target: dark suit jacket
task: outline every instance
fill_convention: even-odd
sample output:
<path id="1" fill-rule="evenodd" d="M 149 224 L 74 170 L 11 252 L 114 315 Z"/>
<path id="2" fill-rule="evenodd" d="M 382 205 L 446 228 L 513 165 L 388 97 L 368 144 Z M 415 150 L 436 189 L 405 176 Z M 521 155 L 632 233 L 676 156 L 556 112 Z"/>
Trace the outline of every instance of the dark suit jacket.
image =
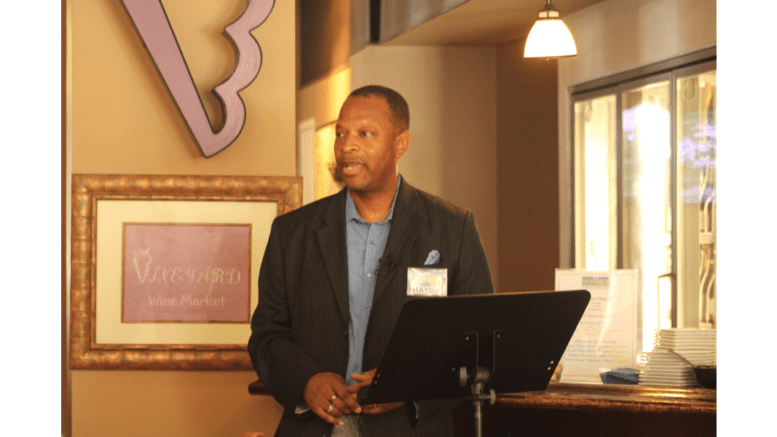
<path id="1" fill-rule="evenodd" d="M 251 322 L 252 332 L 247 349 L 262 383 L 285 409 L 275 436 L 320 436 L 329 434 L 332 427 L 310 412 L 300 416 L 294 412 L 309 379 L 316 373 L 327 371 L 345 376 L 348 357 L 348 336 L 349 318 L 345 215 L 346 191 L 338 193 L 278 217 L 274 221 L 259 275 L 259 302 Z M 441 258 L 435 267 L 448 269 L 448 295 L 493 293 L 493 286 L 485 253 L 471 212 L 415 188 L 402 181 L 384 254 L 394 265 L 382 261 L 378 275 L 363 353 L 363 370 L 377 368 L 403 304 L 412 298 L 406 295 L 407 267 L 422 267 L 430 251 L 437 249 Z M 452 407 L 461 401 L 419 401 L 419 420 L 411 420 L 412 403 L 377 416 L 362 415 L 363 436 L 449 436 L 453 434 Z"/>

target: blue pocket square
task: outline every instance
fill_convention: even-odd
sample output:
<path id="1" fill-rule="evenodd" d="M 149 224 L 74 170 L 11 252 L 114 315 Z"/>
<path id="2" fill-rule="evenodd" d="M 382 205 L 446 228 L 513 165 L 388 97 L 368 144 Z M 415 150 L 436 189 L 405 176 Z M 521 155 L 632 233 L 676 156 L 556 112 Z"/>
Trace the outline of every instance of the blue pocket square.
<path id="1" fill-rule="evenodd" d="M 431 251 L 430 251 L 424 264 L 425 266 L 437 264 L 435 263 L 439 262 L 440 256 L 439 252 L 437 250 L 433 250 Z"/>

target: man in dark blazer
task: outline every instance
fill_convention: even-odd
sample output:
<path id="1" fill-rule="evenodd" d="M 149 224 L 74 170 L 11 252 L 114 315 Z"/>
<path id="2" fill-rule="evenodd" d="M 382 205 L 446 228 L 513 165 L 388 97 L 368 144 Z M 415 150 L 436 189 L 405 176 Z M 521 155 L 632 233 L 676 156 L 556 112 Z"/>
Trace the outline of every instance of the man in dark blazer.
<path id="1" fill-rule="evenodd" d="M 397 163 L 409 146 L 409 114 L 405 100 L 395 91 L 374 85 L 355 90 L 344 103 L 337 125 L 335 177 L 346 187 L 342 191 L 279 217 L 274 220 L 259 275 L 259 303 L 253 315 L 248 351 L 263 385 L 285 409 L 275 436 L 361 435 L 366 436 L 449 436 L 453 434 L 452 408 L 462 400 L 446 400 L 370 405 L 359 405 L 357 390 L 370 384 L 404 303 L 412 299 L 407 290 L 407 268 L 427 266 L 447 269 L 447 295 L 494 293 L 486 256 L 471 212 L 413 187 L 397 174 Z M 364 251 L 350 247 L 346 216 L 358 213 L 359 223 L 388 225 L 380 263 L 375 262 L 374 282 L 361 354 L 348 348 L 354 335 L 353 308 L 349 308 L 349 292 L 355 292 L 349 282 L 349 270 L 353 257 L 364 257 Z M 361 373 L 346 374 L 356 355 L 361 359 Z"/>

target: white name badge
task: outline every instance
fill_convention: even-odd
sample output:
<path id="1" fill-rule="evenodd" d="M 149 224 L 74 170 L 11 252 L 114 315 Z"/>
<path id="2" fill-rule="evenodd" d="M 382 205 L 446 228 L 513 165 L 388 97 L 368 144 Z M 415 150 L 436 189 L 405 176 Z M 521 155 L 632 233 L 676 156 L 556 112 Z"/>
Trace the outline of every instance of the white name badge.
<path id="1" fill-rule="evenodd" d="M 442 297 L 447 296 L 447 268 L 408 268 L 407 279 L 407 296 L 432 297 Z"/>

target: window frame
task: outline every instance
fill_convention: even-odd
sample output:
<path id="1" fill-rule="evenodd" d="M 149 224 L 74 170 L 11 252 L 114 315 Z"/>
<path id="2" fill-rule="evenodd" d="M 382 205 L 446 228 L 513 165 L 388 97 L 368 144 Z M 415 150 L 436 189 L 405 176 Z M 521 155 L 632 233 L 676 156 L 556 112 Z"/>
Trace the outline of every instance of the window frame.
<path id="1" fill-rule="evenodd" d="M 623 269 L 623 248 L 622 185 L 622 94 L 626 91 L 648 84 L 668 80 L 670 85 L 670 121 L 671 173 L 670 191 L 672 231 L 671 235 L 672 253 L 672 271 L 666 274 L 671 277 L 671 297 L 672 303 L 671 316 L 673 328 L 678 325 L 678 266 L 677 155 L 677 96 L 676 85 L 678 79 L 716 69 L 716 46 L 712 46 L 661 61 L 578 84 L 568 87 L 570 129 L 568 133 L 570 147 L 565 166 L 571 174 L 570 185 L 561 188 L 560 196 L 569 212 L 569 234 L 568 248 L 570 269 L 576 267 L 578 255 L 576 225 L 577 221 L 576 198 L 576 133 L 575 106 L 578 102 L 615 94 L 616 100 L 616 190 L 617 194 L 616 217 L 616 269 Z"/>

